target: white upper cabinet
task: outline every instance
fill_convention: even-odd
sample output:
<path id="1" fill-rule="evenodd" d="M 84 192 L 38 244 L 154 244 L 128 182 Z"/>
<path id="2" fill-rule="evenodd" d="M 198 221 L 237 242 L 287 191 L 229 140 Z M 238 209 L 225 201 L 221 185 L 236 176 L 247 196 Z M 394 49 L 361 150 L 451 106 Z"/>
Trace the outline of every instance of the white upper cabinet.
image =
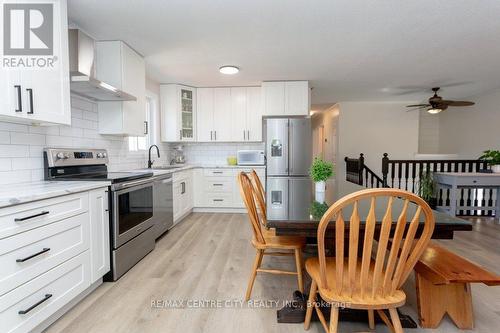
<path id="1" fill-rule="evenodd" d="M 236 88 L 231 88 L 232 112 L 232 141 L 238 142 L 243 141 L 262 141 L 262 112 L 261 89 L 260 87 L 240 87 Z"/>
<path id="2" fill-rule="evenodd" d="M 4 49 L 3 65 L 0 65 L 0 120 L 15 122 L 35 124 L 71 124 L 71 118 L 69 76 L 68 36 L 67 23 L 67 1 L 59 1 L 49 0 L 44 2 L 42 9 L 38 7 L 25 13 L 29 8 L 18 10 L 10 10 L 7 3 L 1 7 L 0 17 L 10 17 L 13 23 L 10 27 L 11 40 L 12 52 L 9 56 Z M 16 20 L 15 15 L 29 15 L 36 11 L 43 16 L 52 14 L 53 20 L 44 20 L 42 24 L 54 24 L 45 28 L 49 31 L 53 31 L 52 35 L 40 37 L 33 34 L 19 33 L 25 29 L 24 25 L 18 27 L 15 23 L 23 20 Z M 23 67 L 22 63 L 28 63 L 35 58 L 35 66 Z M 29 36 L 25 41 L 24 36 Z M 4 31 L 5 35 L 10 31 Z"/>
<path id="3" fill-rule="evenodd" d="M 246 141 L 247 133 L 248 132 L 247 125 L 247 88 L 243 87 L 236 87 L 231 89 L 231 106 L 232 130 L 231 137 L 233 141 Z"/>
<path id="4" fill-rule="evenodd" d="M 196 136 L 196 116 L 197 112 L 196 105 L 196 88 L 175 84 L 165 84 L 160 86 L 161 110 L 161 137 L 163 142 L 194 141 Z"/>
<path id="5" fill-rule="evenodd" d="M 214 129 L 213 125 L 214 121 L 214 88 L 198 88 L 197 91 L 197 141 L 202 142 L 206 142 L 213 141 L 214 137 L 213 133 Z"/>
<path id="6" fill-rule="evenodd" d="M 263 82 L 262 86 L 264 103 L 264 115 L 271 116 L 279 116 L 283 115 L 287 116 L 292 115 L 308 115 L 310 108 L 310 91 L 308 81 L 275 81 L 271 82 Z"/>
<path id="7" fill-rule="evenodd" d="M 261 91 L 262 91 L 261 87 L 246 87 L 246 106 L 247 132 L 246 141 L 262 141 L 262 121 L 263 109 Z"/>
<path id="8" fill-rule="evenodd" d="M 136 101 L 98 102 L 99 116 L 99 134 L 121 135 L 140 136 L 145 135 L 145 128 L 144 123 L 146 119 L 145 102 L 145 63 L 143 58 L 126 44 L 121 41 L 98 41 L 96 44 L 96 52 L 97 56 L 96 67 L 96 75 L 98 79 L 108 83 L 136 97 Z"/>
<path id="9" fill-rule="evenodd" d="M 232 132 L 231 128 L 232 126 L 231 94 L 231 88 L 214 88 L 214 137 L 215 141 L 233 141 L 231 136 Z"/>

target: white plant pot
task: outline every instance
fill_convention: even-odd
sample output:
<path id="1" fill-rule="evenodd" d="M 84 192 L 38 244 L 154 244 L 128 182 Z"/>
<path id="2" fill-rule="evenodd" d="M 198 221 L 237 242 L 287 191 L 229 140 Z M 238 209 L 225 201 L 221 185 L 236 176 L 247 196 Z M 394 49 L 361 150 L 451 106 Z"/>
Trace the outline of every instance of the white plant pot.
<path id="1" fill-rule="evenodd" d="M 320 203 L 324 203 L 325 201 L 325 192 L 317 192 L 316 190 L 315 195 L 315 201 L 319 202 Z"/>
<path id="2" fill-rule="evenodd" d="M 492 172 L 495 173 L 500 173 L 500 165 L 492 165 L 491 168 Z"/>
<path id="3" fill-rule="evenodd" d="M 325 192 L 326 185 L 325 181 L 318 181 L 320 182 L 315 182 L 315 192 Z"/>

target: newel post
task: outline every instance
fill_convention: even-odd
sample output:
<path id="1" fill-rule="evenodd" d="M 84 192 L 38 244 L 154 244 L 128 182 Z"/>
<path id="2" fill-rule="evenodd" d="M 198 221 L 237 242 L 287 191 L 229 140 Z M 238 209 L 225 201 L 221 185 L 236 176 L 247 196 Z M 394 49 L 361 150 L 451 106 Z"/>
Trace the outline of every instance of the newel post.
<path id="1" fill-rule="evenodd" d="M 383 187 L 388 187 L 387 180 L 389 169 L 389 161 L 388 154 L 386 153 L 383 154 L 382 163 L 382 173 Z"/>
<path id="2" fill-rule="evenodd" d="M 359 185 L 363 185 L 363 178 L 364 160 L 364 154 L 362 153 L 360 153 L 358 169 L 358 183 Z"/>

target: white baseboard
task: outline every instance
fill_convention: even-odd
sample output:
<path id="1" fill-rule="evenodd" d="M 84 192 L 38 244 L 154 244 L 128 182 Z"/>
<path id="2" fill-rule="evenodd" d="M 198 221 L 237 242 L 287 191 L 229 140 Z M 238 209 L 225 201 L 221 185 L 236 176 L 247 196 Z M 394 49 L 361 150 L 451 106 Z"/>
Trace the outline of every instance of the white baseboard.
<path id="1" fill-rule="evenodd" d="M 216 207 L 197 207 L 193 209 L 193 212 L 212 213 L 246 213 L 246 209 L 244 208 L 234 208 Z"/>

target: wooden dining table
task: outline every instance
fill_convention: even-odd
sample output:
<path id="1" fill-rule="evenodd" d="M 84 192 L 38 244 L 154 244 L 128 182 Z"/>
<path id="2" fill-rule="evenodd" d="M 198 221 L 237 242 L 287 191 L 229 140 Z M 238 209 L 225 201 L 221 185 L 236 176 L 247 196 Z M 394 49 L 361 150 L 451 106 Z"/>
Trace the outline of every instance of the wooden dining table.
<path id="1" fill-rule="evenodd" d="M 310 201 L 301 203 L 293 208 L 286 217 L 274 218 L 267 219 L 267 227 L 276 229 L 276 235 L 291 236 L 291 235 L 307 237 L 307 242 L 310 246 L 316 244 L 318 226 L 323 214 L 334 201 L 324 198 L 333 198 L 332 193 L 328 193 L 333 188 L 327 189 L 327 193 L 314 193 L 313 187 L 311 190 Z M 454 233 L 458 231 L 472 231 L 472 225 L 469 221 L 434 210 L 435 226 L 432 239 L 453 239 Z M 298 307 L 289 306 L 282 309 L 278 310 L 278 322 L 287 323 L 295 323 L 300 322 L 301 312 L 300 306 Z M 341 311 L 341 319 L 348 321 L 365 321 L 366 311 L 360 311 L 345 309 Z M 369 206 L 360 204 L 359 209 L 359 215 L 361 219 L 360 228 L 360 237 L 362 237 L 364 230 L 364 225 L 363 220 L 368 214 Z M 418 326 L 412 318 L 400 312 L 400 316 L 403 327 L 410 328 L 414 328 Z M 335 223 L 329 223 L 325 238 L 334 238 L 335 232 Z M 349 236 L 349 212 L 343 214 L 346 222 L 345 231 L 345 237 Z M 377 233 L 381 225 L 380 220 L 383 218 L 377 214 L 379 221 L 376 225 L 375 230 L 375 238 L 378 238 Z M 296 301 L 301 298 L 306 300 L 305 296 L 301 297 L 296 290 L 292 298 Z M 385 211 L 385 204 L 382 202 L 378 205 L 381 211 Z M 423 222 L 417 232 L 417 237 L 423 226 Z M 326 241 L 331 247 L 335 243 Z M 397 215 L 392 219 L 397 222 Z M 396 222 L 392 223 L 395 229 Z M 274 215 L 268 213 L 268 217 Z M 408 216 L 414 216 L 409 213 Z M 320 201 L 315 200 L 319 198 Z"/>

